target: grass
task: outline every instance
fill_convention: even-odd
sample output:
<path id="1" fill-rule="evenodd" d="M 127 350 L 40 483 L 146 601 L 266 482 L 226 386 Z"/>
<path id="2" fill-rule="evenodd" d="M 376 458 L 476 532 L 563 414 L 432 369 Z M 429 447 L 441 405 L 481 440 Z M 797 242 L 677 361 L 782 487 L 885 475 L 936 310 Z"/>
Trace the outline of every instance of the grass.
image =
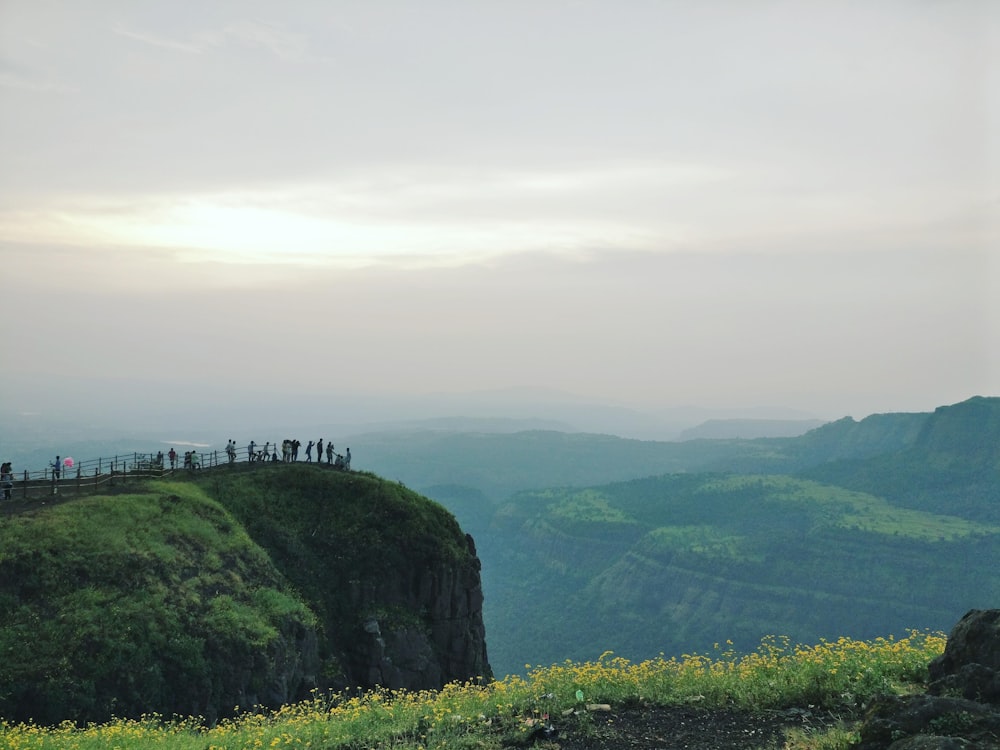
<path id="1" fill-rule="evenodd" d="M 321 696 L 268 713 L 245 712 L 208 728 L 199 718 L 171 719 L 155 716 L 78 727 L 68 723 L 48 728 L 31 723 L 11 724 L 0 721 L 0 746 L 14 750 L 110 750 L 114 748 L 175 748 L 182 750 L 250 748 L 392 748 L 396 750 L 429 750 L 433 748 L 496 750 L 525 738 L 540 718 L 584 710 L 587 703 L 607 703 L 617 707 L 642 702 L 664 706 L 692 702 L 707 708 L 738 707 L 756 712 L 801 706 L 844 711 L 856 709 L 880 694 L 909 691 L 925 683 L 928 662 L 943 652 L 945 635 L 912 631 L 905 637 L 858 641 L 845 638 L 810 646 L 793 645 L 783 638 L 767 637 L 753 653 L 737 654 L 727 645 L 717 645 L 711 654 L 693 654 L 634 663 L 605 652 L 594 662 L 541 666 L 526 665 L 526 677 L 512 676 L 486 684 L 451 684 L 438 691 L 408 692 L 375 691 L 362 695 Z M 799 731 L 788 736 L 786 750 L 843 750 L 856 738 L 849 726 L 816 734 Z"/>
<path id="2" fill-rule="evenodd" d="M 248 653 L 284 648 L 298 622 L 312 627 L 315 616 L 285 583 L 269 559 L 228 512 L 191 483 L 149 481 L 141 492 L 88 498 L 13 517 L 0 527 L 0 714 L 12 715 L 18 705 L 33 705 L 33 718 L 45 722 L 67 718 L 137 715 L 153 701 L 183 700 L 185 705 L 206 705 L 214 693 L 239 680 Z M 174 698 L 176 685 L 184 686 L 183 698 Z"/>
<path id="3" fill-rule="evenodd" d="M 690 526 L 665 526 L 654 529 L 644 536 L 636 548 L 636 552 L 650 554 L 666 554 L 672 551 L 681 550 L 715 558 L 734 560 L 752 560 L 756 562 L 763 562 L 763 555 L 746 552 L 748 546 L 744 537 L 720 528 L 708 525 L 692 525 Z"/>
<path id="4" fill-rule="evenodd" d="M 785 476 L 744 476 L 740 475 L 705 482 L 704 489 L 715 491 L 733 491 L 752 486 L 766 490 L 769 502 L 782 505 L 788 509 L 806 509 L 816 516 L 817 523 L 887 535 L 896 535 L 913 539 L 929 541 L 947 540 L 952 541 L 976 535 L 997 533 L 1000 528 L 970 521 L 963 518 L 898 507 L 879 497 L 866 493 Z"/>

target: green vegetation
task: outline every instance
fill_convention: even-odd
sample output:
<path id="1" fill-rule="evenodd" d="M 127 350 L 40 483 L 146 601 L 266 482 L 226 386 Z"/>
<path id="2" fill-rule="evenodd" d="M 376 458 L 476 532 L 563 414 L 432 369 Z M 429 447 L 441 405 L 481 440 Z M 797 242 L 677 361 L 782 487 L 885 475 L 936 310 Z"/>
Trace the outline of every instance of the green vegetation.
<path id="1" fill-rule="evenodd" d="M 401 486 L 366 473 L 318 471 L 306 464 L 294 464 L 273 470 L 209 473 L 197 481 L 235 517 L 315 612 L 320 622 L 320 653 L 323 675 L 335 680 L 344 669 L 345 651 L 357 639 L 367 617 L 376 617 L 383 624 L 400 625 L 404 619 L 417 628 L 427 625 L 403 606 L 365 610 L 362 592 L 404 587 L 412 576 L 469 561 L 470 555 L 467 539 L 452 515 L 441 506 Z"/>
<path id="2" fill-rule="evenodd" d="M 323 471 L 304 465 L 202 472 L 176 481 L 153 480 L 129 485 L 127 493 L 76 498 L 10 516 L 0 527 L 0 716 L 30 718 L 43 722 L 104 720 L 114 715 L 136 717 L 149 711 L 201 715 L 211 720 L 231 713 L 235 703 L 275 705 L 301 696 L 304 686 L 352 684 L 348 655 L 368 619 L 376 618 L 385 632 L 401 626 L 429 632 L 429 612 L 417 611 L 414 576 L 435 576 L 474 565 L 467 540 L 453 517 L 438 504 L 370 474 Z"/>
<path id="3" fill-rule="evenodd" d="M 1000 582 L 994 574 L 1000 559 L 1000 526 L 946 513 L 902 507 L 870 493 L 786 475 L 698 474 L 665 475 L 588 488 L 567 487 L 518 493 L 496 511 L 489 534 L 480 537 L 491 661 L 499 673 L 516 670 L 522 661 L 586 660 L 606 647 L 639 660 L 661 651 L 674 654 L 685 648 L 703 649 L 721 638 L 732 637 L 740 649 L 748 649 L 778 622 L 800 642 L 835 637 L 838 632 L 866 638 L 901 626 L 899 620 L 913 619 L 943 630 L 969 609 L 1000 599 Z"/>
<path id="4" fill-rule="evenodd" d="M 505 685 L 540 676 L 524 662 L 586 664 L 607 649 L 641 664 L 657 662 L 656 654 L 712 651 L 714 643 L 728 638 L 743 653 L 756 647 L 763 633 L 782 631 L 797 643 L 869 638 L 910 625 L 945 630 L 969 608 L 994 605 L 1000 595 L 1000 399 L 973 399 L 928 415 L 884 415 L 829 424 L 800 438 L 658 444 L 609 437 L 559 434 L 409 436 L 391 449 L 409 458 L 416 473 L 475 535 L 480 558 L 491 662 Z M 169 482 L 128 485 L 129 494 L 80 498 L 6 517 L 0 528 L 0 715 L 23 717 L 27 705 L 39 723 L 139 714 L 165 707 L 212 720 L 232 709 L 219 700 L 237 693 L 246 706 L 275 691 L 286 675 L 258 673 L 257 654 L 279 663 L 304 641 L 315 642 L 315 672 L 331 686 L 349 669 L 350 651 L 370 622 L 426 632 L 427 613 L 408 606 L 396 595 L 455 564 L 474 564 L 468 542 L 452 513 L 401 485 L 364 473 L 321 472 L 306 465 L 242 466 Z M 358 713 L 377 745 L 417 736 L 388 719 L 434 709 L 392 703 L 398 696 L 383 693 L 375 713 Z M 195 733 L 210 745 L 202 729 L 153 720 L 155 732 Z M 533 711 L 527 692 L 508 720 Z M 757 690 L 748 705 L 772 705 Z M 618 700 L 611 686 L 589 693 Z M 343 697 L 326 704 L 326 712 L 350 702 Z"/>
<path id="5" fill-rule="evenodd" d="M 365 748 L 419 750 L 434 748 L 494 750 L 526 742 L 531 731 L 548 722 L 586 732 L 590 717 L 588 705 L 674 705 L 695 702 L 705 708 L 739 707 L 751 711 L 807 706 L 851 715 L 877 695 L 911 690 L 925 683 L 927 663 L 943 651 L 943 635 L 912 632 L 904 639 L 882 638 L 866 642 L 845 639 L 808 646 L 791 646 L 787 639 L 769 638 L 745 656 L 716 646 L 711 653 L 667 659 L 659 657 L 636 664 L 608 653 L 593 662 L 529 667 L 526 678 L 512 677 L 485 685 L 452 683 L 439 691 L 409 692 L 375 691 L 362 696 L 332 695 L 286 706 L 275 712 L 246 714 L 208 728 L 198 719 L 165 720 L 153 715 L 137 721 L 116 721 L 79 728 L 67 723 L 53 728 L 0 722 L 0 742 L 13 750 L 110 750 L 118 747 L 187 750 L 294 746 L 333 749 Z M 796 731 L 788 747 L 844 750 L 856 737 L 849 723 L 818 736 Z"/>
<path id="6" fill-rule="evenodd" d="M 141 714 L 152 706 L 186 706 L 193 711 L 211 710 L 215 697 L 269 678 L 265 670 L 244 686 L 238 666 L 260 649 L 279 650 L 291 629 L 313 626 L 315 618 L 231 515 L 192 484 L 181 482 L 149 482 L 135 493 L 87 498 L 12 517 L 0 527 L 0 715 L 17 715 L 31 707 L 42 722 Z"/>
<path id="7" fill-rule="evenodd" d="M 450 512 L 403 486 L 364 472 L 320 472 L 304 463 L 280 467 L 279 471 L 221 472 L 206 474 L 196 481 L 236 517 L 252 537 L 273 555 L 296 556 L 322 532 L 322 547 L 338 551 L 322 561 L 329 576 L 347 572 L 367 571 L 371 573 L 416 561 L 425 565 L 462 560 L 468 553 L 465 536 Z"/>

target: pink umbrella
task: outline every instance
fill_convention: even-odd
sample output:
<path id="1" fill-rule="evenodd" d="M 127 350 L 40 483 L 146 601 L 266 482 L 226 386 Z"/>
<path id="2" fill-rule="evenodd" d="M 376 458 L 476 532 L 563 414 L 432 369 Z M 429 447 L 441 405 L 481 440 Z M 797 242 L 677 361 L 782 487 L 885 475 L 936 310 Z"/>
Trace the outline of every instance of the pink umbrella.
<path id="1" fill-rule="evenodd" d="M 65 467 L 69 468 L 73 466 L 75 462 L 73 458 L 71 457 L 68 457 L 64 458 L 63 463 Z"/>

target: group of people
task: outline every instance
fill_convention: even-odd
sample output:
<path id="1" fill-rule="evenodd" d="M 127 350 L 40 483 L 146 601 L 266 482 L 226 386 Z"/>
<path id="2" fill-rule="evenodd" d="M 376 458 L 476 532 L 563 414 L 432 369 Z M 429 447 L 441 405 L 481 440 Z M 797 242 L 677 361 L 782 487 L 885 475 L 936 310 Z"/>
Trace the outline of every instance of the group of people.
<path id="1" fill-rule="evenodd" d="M 278 443 L 274 443 L 272 452 L 271 442 L 266 442 L 262 451 L 255 441 L 251 440 L 247 447 L 248 458 L 249 462 L 279 462 L 295 462 L 299 460 L 300 441 L 296 439 L 284 439 L 281 444 L 281 455 L 279 460 Z M 305 461 L 309 463 L 313 462 L 313 451 L 315 447 L 317 463 L 323 463 L 324 452 L 327 464 L 339 469 L 350 470 L 351 454 L 349 446 L 343 454 L 336 453 L 333 441 L 328 441 L 325 445 L 322 438 L 314 442 L 310 440 L 305 446 Z M 236 463 L 236 442 L 229 439 L 226 450 L 230 463 Z"/>
<path id="2" fill-rule="evenodd" d="M 298 462 L 301 440 L 286 439 L 281 444 L 281 456 L 279 460 L 278 444 L 271 445 L 268 441 L 261 450 L 252 439 L 247 447 L 249 462 Z M 309 440 L 305 448 L 305 462 L 313 462 L 313 451 L 315 447 L 317 463 L 322 464 L 325 454 L 326 464 L 342 470 L 350 470 L 351 452 L 349 446 L 343 455 L 336 452 L 332 440 L 324 444 L 323 438 L 316 441 Z M 8 461 L 0 465 L 0 488 L 4 500 L 10 500 L 12 493 L 14 480 L 12 462 Z M 192 470 L 200 468 L 201 456 L 197 451 L 184 451 L 182 468 Z M 59 481 L 66 465 L 60 456 L 56 456 L 55 462 L 50 463 L 53 479 Z M 226 447 L 226 453 L 230 464 L 235 464 L 237 457 L 237 443 L 233 440 L 229 440 Z M 180 455 L 172 446 L 166 455 L 171 471 L 176 468 Z M 150 465 L 164 468 L 164 455 L 161 450 L 154 458 L 150 453 Z"/>

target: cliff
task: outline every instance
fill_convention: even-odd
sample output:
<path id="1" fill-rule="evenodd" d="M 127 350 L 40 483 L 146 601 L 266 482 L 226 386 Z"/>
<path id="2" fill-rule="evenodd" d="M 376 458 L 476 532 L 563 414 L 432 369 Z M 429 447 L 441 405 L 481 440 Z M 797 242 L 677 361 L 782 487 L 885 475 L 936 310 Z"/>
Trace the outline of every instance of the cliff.
<path id="1" fill-rule="evenodd" d="M 102 495 L 45 505 L 8 517 L 0 527 L 0 718 L 53 723 L 65 720 L 84 722 L 152 713 L 201 716 L 210 721 L 253 706 L 273 707 L 305 697 L 315 688 L 437 688 L 450 681 L 492 677 L 486 651 L 478 557 L 473 544 L 450 514 L 434 502 L 372 475 L 336 472 L 306 465 L 243 466 L 209 472 L 186 481 L 153 481 L 128 486 L 128 493 Z"/>
<path id="2" fill-rule="evenodd" d="M 443 507 L 399 485 L 366 473 L 322 471 L 304 464 L 213 475 L 204 482 L 206 489 L 234 514 L 320 619 L 321 685 L 340 689 L 358 686 L 416 689 L 433 688 L 454 681 L 491 677 L 482 616 L 483 593 L 480 581 L 480 564 L 472 538 L 463 533 L 454 517 Z"/>

